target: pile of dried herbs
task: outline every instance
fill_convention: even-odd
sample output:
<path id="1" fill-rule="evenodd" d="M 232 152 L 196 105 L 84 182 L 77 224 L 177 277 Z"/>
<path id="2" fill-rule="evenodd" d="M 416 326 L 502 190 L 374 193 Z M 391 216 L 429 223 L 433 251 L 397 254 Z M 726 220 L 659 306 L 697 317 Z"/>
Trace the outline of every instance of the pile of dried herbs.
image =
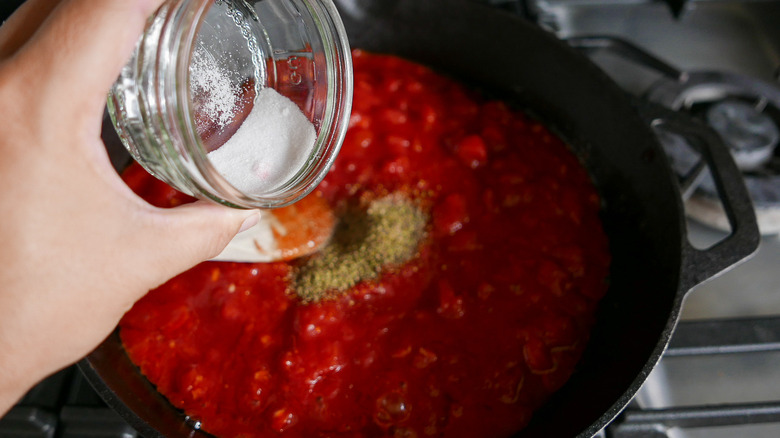
<path id="1" fill-rule="evenodd" d="M 340 219 L 330 243 L 318 254 L 308 259 L 292 271 L 291 290 L 304 302 L 313 302 L 336 297 L 362 281 L 377 278 L 382 270 L 399 265 L 410 259 L 416 254 L 419 243 L 424 237 L 428 216 L 414 203 L 404 196 L 388 196 L 370 202 L 367 207 L 349 209 Z"/>

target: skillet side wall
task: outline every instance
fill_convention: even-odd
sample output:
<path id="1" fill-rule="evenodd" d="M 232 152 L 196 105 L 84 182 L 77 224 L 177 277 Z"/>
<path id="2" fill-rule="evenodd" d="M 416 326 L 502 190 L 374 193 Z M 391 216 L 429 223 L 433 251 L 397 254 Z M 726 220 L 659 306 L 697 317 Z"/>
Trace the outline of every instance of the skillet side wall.
<path id="1" fill-rule="evenodd" d="M 519 102 L 569 142 L 594 179 L 604 202 L 602 217 L 610 242 L 613 257 L 609 292 L 600 305 L 599 316 L 587 350 L 574 376 L 549 402 L 518 437 L 590 436 L 604 426 L 626 405 L 654 365 L 654 348 L 669 341 L 668 324 L 673 324 L 679 311 L 678 288 L 684 225 L 682 206 L 669 166 L 650 128 L 639 118 L 626 95 L 583 56 L 526 22 L 465 0 L 343 0 L 337 2 L 353 47 L 381 53 L 392 53 L 424 64 L 469 83 L 483 85 L 492 91 L 500 90 L 508 101 Z"/>

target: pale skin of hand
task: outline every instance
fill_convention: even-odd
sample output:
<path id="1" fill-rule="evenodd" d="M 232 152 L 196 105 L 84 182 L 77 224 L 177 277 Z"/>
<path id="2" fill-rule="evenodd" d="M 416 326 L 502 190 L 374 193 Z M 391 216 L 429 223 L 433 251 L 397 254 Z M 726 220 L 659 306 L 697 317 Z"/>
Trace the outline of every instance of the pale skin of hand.
<path id="1" fill-rule="evenodd" d="M 217 255 L 238 231 L 257 221 L 257 212 L 237 210 L 201 202 L 170 209 L 158 209 L 141 200 L 126 187 L 111 166 L 99 136 L 107 92 L 132 50 L 146 20 L 163 0 L 28 0 L 0 29 L 0 187 L 4 188 L 0 200 L 0 401 L 0 417 L 36 382 L 85 356 L 112 331 L 123 314 L 149 290 L 199 262 Z"/>

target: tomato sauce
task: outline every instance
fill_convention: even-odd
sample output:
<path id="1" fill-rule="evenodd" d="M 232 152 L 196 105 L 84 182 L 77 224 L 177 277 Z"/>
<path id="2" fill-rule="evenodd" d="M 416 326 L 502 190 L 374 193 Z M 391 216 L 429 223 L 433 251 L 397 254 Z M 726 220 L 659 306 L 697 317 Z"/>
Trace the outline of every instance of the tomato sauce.
<path id="1" fill-rule="evenodd" d="M 600 200 L 585 170 L 563 142 L 540 123 L 499 101 L 487 100 L 462 85 L 427 68 L 398 58 L 354 51 L 355 94 L 350 129 L 335 165 L 313 196 L 322 196 L 335 206 L 366 196 L 401 192 L 418 202 L 430 216 L 426 236 L 413 259 L 331 300 L 304 304 L 289 292 L 289 276 L 297 261 L 269 264 L 203 263 L 164 284 L 139 301 L 121 322 L 121 337 L 128 354 L 160 392 L 209 432 L 219 437 L 504 437 L 522 429 L 539 406 L 570 377 L 585 346 L 599 298 L 605 293 L 609 262 L 608 243 L 599 219 Z M 135 191 L 157 206 L 173 206 L 191 200 L 146 174 L 139 166 L 131 166 L 123 176 Z"/>

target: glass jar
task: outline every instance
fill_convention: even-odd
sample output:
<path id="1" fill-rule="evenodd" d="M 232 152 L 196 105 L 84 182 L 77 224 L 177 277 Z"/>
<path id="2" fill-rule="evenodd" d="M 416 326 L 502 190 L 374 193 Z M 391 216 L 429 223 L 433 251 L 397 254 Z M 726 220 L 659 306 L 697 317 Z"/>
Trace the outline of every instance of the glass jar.
<path id="1" fill-rule="evenodd" d="M 274 208 L 288 205 L 302 198 L 318 185 L 335 159 L 347 129 L 352 101 L 352 73 L 351 56 L 345 31 L 332 0 L 169 0 L 150 19 L 133 55 L 121 72 L 109 95 L 108 109 L 117 132 L 132 156 L 152 174 L 182 192 L 237 208 Z M 314 145 L 299 145 L 298 157 L 274 182 L 249 189 L 228 181 L 225 171 L 219 172 L 209 152 L 226 143 L 254 110 L 266 104 L 257 97 L 267 88 L 273 89 L 301 111 L 313 128 L 309 137 Z M 264 133 L 256 129 L 249 136 L 261 137 Z M 273 156 L 286 151 L 272 151 Z"/>

